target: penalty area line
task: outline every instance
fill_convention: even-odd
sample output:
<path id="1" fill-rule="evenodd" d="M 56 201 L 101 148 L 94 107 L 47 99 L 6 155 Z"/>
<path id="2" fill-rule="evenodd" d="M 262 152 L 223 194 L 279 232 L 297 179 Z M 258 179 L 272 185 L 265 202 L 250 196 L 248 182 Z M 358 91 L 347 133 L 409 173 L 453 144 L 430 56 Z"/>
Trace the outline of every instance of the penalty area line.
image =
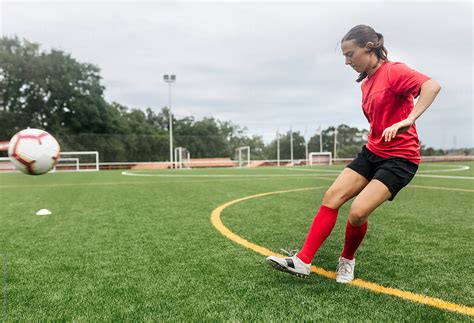
<path id="1" fill-rule="evenodd" d="M 474 308 L 465 305 L 448 302 L 441 299 L 388 287 L 360 279 L 356 279 L 348 284 L 366 289 L 376 293 L 390 295 L 406 300 L 440 309 L 447 311 L 459 313 L 467 315 L 474 316 Z M 268 256 L 273 255 L 279 257 L 284 257 L 286 256 L 274 252 L 266 248 L 249 241 L 239 236 L 226 227 L 221 220 L 221 214 L 227 207 L 248 200 L 271 195 L 287 193 L 322 189 L 327 187 L 313 187 L 269 192 L 248 196 L 230 201 L 223 204 L 214 209 L 211 214 L 211 222 L 216 229 L 224 236 L 232 241 L 258 253 L 264 256 Z M 317 266 L 311 265 L 311 271 L 326 278 L 335 279 L 336 273 Z"/>

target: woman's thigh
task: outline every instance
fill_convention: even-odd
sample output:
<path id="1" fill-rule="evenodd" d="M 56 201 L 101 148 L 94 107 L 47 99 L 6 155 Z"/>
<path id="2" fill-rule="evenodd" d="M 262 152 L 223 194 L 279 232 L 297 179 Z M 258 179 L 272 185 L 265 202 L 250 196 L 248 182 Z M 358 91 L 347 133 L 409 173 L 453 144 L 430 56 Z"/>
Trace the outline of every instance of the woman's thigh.
<path id="1" fill-rule="evenodd" d="M 337 209 L 350 199 L 358 194 L 367 186 L 369 182 L 366 178 L 355 171 L 347 167 L 343 169 L 343 170 L 327 191 L 323 200 L 323 205 L 332 208 Z"/>

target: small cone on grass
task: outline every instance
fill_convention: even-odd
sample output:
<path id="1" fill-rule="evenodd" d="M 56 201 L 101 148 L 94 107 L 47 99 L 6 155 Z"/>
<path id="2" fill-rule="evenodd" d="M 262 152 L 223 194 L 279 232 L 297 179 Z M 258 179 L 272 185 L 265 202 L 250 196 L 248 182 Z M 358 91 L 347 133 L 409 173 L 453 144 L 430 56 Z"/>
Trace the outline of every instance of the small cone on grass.
<path id="1" fill-rule="evenodd" d="M 49 215 L 53 213 L 51 212 L 47 209 L 42 209 L 38 211 L 37 210 L 36 215 Z"/>

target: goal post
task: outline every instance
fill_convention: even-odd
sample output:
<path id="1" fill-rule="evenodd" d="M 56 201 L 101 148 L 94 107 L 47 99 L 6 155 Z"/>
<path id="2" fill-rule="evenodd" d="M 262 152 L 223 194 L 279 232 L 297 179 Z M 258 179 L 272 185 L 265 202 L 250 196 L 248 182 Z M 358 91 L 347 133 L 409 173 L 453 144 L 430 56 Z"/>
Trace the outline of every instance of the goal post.
<path id="1" fill-rule="evenodd" d="M 61 152 L 57 163 L 50 172 L 63 171 L 99 171 L 99 153 L 96 151 L 72 151 L 70 152 Z M 17 169 L 11 161 L 9 157 L 0 157 L 0 171 L 16 171 Z"/>
<path id="2" fill-rule="evenodd" d="M 179 169 L 188 168 L 189 168 L 190 163 L 191 161 L 191 157 L 190 153 L 187 148 L 181 147 L 176 147 L 174 151 L 175 168 Z"/>
<path id="3" fill-rule="evenodd" d="M 238 162 L 238 167 L 250 167 L 250 146 L 242 146 L 244 147 L 239 147 L 236 149 Z"/>
<path id="4" fill-rule="evenodd" d="M 330 152 L 311 152 L 308 157 L 309 161 L 309 165 L 332 165 L 332 153 Z"/>
<path id="5" fill-rule="evenodd" d="M 60 152 L 60 157 L 57 163 L 51 172 L 62 171 L 99 171 L 99 153 L 96 151 L 69 151 L 67 152 Z"/>
<path id="6" fill-rule="evenodd" d="M 65 168 L 69 168 L 72 170 L 80 171 L 79 160 L 79 158 L 60 158 L 58 162 L 62 163 L 61 164 L 60 166 Z M 54 171 L 55 171 L 57 166 L 56 164 L 53 170 Z"/>

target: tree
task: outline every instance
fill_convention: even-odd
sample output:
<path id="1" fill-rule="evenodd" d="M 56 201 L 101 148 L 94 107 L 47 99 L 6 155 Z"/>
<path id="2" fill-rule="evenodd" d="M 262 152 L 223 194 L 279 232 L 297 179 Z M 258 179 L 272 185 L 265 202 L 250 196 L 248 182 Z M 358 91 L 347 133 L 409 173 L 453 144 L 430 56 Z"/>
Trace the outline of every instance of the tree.
<path id="1" fill-rule="evenodd" d="M 35 127 L 42 128 L 57 135 L 68 133 L 95 132 L 101 133 L 105 131 L 106 124 L 104 120 L 107 113 L 106 103 L 103 97 L 104 88 L 100 83 L 99 68 L 93 65 L 80 63 L 64 52 L 56 50 L 45 52 L 40 51 L 39 45 L 25 40 L 21 41 L 16 37 L 12 38 L 2 37 L 0 41 L 0 70 L 2 74 L 0 81 L 0 110 L 2 114 L 2 120 L 6 120 L 1 126 L 1 136 L 10 137 L 19 130 L 29 127 Z"/>
<path id="2" fill-rule="evenodd" d="M 337 157 L 342 158 L 350 158 L 355 157 L 362 147 L 367 141 L 368 131 L 365 129 L 360 129 L 342 124 L 337 129 L 337 144 L 336 148 L 337 152 Z M 334 154 L 334 137 L 335 127 L 329 127 L 322 131 L 323 152 L 330 152 Z M 310 138 L 308 145 L 309 152 L 320 152 L 320 139 L 318 133 Z"/>
<path id="3" fill-rule="evenodd" d="M 306 159 L 305 155 L 306 151 L 305 143 L 306 144 L 304 137 L 297 131 L 293 133 L 293 159 Z M 280 136 L 280 159 L 291 159 L 291 131 L 290 131 Z M 277 140 L 275 139 L 266 147 L 266 158 L 272 160 L 277 159 Z"/>

